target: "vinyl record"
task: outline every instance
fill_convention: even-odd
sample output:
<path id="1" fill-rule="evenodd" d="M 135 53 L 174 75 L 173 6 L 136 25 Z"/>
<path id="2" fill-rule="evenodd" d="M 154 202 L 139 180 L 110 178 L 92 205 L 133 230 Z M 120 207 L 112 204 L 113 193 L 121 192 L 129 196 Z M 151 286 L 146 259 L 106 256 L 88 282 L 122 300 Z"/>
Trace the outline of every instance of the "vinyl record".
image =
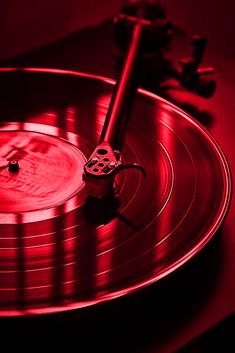
<path id="1" fill-rule="evenodd" d="M 120 173 L 116 181 L 120 194 L 103 202 L 90 198 L 82 178 L 83 167 L 98 143 L 114 84 L 111 80 L 75 72 L 44 69 L 1 69 L 0 118 L 0 316 L 28 315 L 77 309 L 122 296 L 159 280 L 182 265 L 200 251 L 214 234 L 224 219 L 229 206 L 231 194 L 231 178 L 226 158 L 217 143 L 202 126 L 180 109 L 158 96 L 142 90 L 137 92 L 122 152 L 125 163 L 138 163 L 146 169 L 147 178 L 137 170 L 127 170 Z"/>

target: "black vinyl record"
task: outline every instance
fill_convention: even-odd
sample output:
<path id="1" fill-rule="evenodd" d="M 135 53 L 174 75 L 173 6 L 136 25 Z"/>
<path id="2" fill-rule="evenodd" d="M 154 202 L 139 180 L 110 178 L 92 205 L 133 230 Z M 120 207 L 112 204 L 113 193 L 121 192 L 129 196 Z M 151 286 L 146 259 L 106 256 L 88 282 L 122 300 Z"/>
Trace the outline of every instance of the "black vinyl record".
<path id="1" fill-rule="evenodd" d="M 215 233 L 226 216 L 231 196 L 231 177 L 226 159 L 218 144 L 202 126 L 180 109 L 160 97 L 140 89 L 136 96 L 122 152 L 125 163 L 139 163 L 146 171 L 146 178 L 137 170 L 127 170 L 120 173 L 116 180 L 119 190 L 119 197 L 106 203 L 96 202 L 89 197 L 82 176 L 84 165 L 98 143 L 113 88 L 114 81 L 81 73 L 46 69 L 1 69 L 0 122 L 0 316 L 7 316 L 40 314 L 81 308 L 122 296 L 159 280 L 180 267 L 202 249 Z M 8 165 L 17 162 L 19 170 L 13 172 Z"/>

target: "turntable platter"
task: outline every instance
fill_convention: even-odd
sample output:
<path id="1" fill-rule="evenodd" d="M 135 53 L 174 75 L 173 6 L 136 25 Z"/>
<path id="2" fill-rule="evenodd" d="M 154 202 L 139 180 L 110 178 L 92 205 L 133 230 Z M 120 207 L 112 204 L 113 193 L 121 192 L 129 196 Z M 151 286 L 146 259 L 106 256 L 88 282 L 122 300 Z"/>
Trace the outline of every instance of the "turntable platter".
<path id="1" fill-rule="evenodd" d="M 120 197 L 117 207 L 112 204 L 105 206 L 89 202 L 82 178 L 83 167 L 97 143 L 102 129 L 113 86 L 112 80 L 74 72 L 43 69 L 0 69 L 1 85 L 0 108 L 0 314 L 4 316 L 38 314 L 77 309 L 122 296 L 159 280 L 181 266 L 202 249 L 215 233 L 226 216 L 231 196 L 231 178 L 226 158 L 215 140 L 202 126 L 180 109 L 161 98 L 143 90 L 139 90 L 134 105 L 123 149 L 124 162 L 136 162 L 144 167 L 148 176 L 144 178 L 138 170 L 123 171 L 118 178 Z M 8 167 L 12 159 L 17 161 L 20 169 L 16 172 L 11 172 Z"/>

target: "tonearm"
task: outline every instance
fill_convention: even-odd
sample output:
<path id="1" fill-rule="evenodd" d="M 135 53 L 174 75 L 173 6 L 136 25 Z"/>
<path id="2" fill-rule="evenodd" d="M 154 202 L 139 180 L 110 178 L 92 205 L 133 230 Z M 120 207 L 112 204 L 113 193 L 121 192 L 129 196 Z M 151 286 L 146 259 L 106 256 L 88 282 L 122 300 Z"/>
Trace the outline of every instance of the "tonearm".
<path id="1" fill-rule="evenodd" d="M 120 59 L 121 67 L 121 72 L 114 89 L 101 134 L 98 144 L 91 155 L 84 167 L 83 179 L 87 185 L 88 194 L 101 200 L 113 187 L 115 176 L 120 170 L 128 168 L 135 168 L 146 174 L 144 168 L 136 163 L 124 165 L 121 154 L 121 151 L 129 118 L 134 95 L 137 88 L 146 77 L 144 67 L 146 59 L 150 56 L 155 56 L 156 62 L 156 68 L 158 80 L 157 85 L 161 86 L 165 79 L 171 77 L 177 80 L 184 87 L 205 97 L 209 97 L 214 93 L 216 85 L 214 80 L 207 77 L 210 74 L 214 72 L 214 68 L 203 68 L 199 67 L 202 62 L 207 43 L 204 38 L 196 37 L 193 40 L 193 53 L 191 57 L 182 60 L 177 64 L 165 58 L 165 54 L 168 48 L 174 26 L 167 20 L 165 11 L 159 1 L 145 0 L 126 1 L 120 14 L 114 18 L 116 40 L 124 54 Z"/>

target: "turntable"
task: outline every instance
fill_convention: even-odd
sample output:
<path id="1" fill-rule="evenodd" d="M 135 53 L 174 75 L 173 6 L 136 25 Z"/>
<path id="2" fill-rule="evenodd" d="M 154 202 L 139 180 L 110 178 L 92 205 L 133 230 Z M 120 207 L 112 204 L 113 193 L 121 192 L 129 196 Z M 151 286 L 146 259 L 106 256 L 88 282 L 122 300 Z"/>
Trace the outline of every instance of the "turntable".
<path id="1" fill-rule="evenodd" d="M 28 67 L 0 69 L 1 84 L 0 107 L 1 120 L 0 131 L 0 290 L 0 315 L 4 317 L 58 313 L 96 307 L 100 303 L 112 303 L 116 298 L 125 297 L 161 281 L 190 261 L 203 249 L 221 227 L 229 209 L 231 197 L 231 175 L 227 159 L 218 142 L 206 128 L 186 112 L 166 99 L 137 86 L 138 73 L 142 70 L 141 50 L 146 50 L 142 41 L 155 19 L 123 11 L 118 18 L 116 25 L 127 31 L 128 44 L 122 44 L 127 56 L 119 58 L 119 65 L 122 69 L 117 84 L 111 79 L 75 71 Z M 189 89 L 210 95 L 214 90 L 214 80 L 206 86 L 199 80 L 189 80 L 187 62 L 181 71 L 174 71 L 180 83 Z M 160 29 L 166 30 L 163 13 L 160 17 Z M 199 71 L 200 75 L 211 74 L 213 70 Z M 196 69 L 202 63 L 198 60 Z"/>

